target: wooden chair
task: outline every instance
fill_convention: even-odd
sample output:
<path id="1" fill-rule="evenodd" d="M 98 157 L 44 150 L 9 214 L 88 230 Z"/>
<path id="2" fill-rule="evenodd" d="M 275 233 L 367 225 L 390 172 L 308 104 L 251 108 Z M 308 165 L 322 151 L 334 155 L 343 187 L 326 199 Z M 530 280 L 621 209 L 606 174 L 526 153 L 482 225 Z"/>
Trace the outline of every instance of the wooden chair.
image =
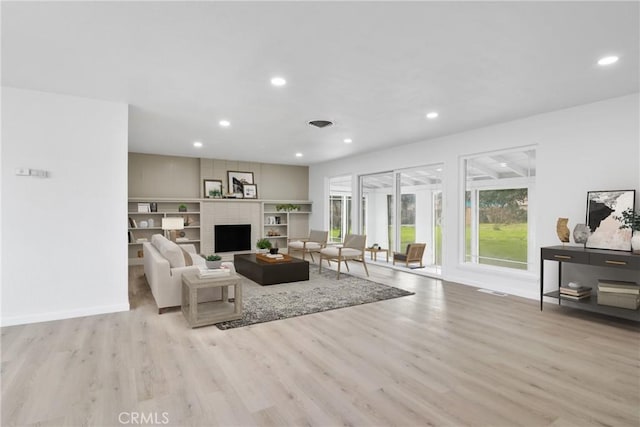
<path id="1" fill-rule="evenodd" d="M 290 256 L 292 252 L 302 252 L 302 259 L 305 260 L 306 253 L 309 253 L 314 263 L 313 252 L 320 252 L 320 250 L 326 247 L 328 236 L 328 231 L 316 230 L 311 230 L 308 238 L 296 239 L 288 239 L 288 252 Z"/>
<path id="2" fill-rule="evenodd" d="M 405 253 L 393 252 L 393 265 L 395 265 L 397 261 L 403 261 L 408 269 L 410 263 L 419 262 L 422 269 L 423 265 L 423 261 L 422 260 L 426 245 L 425 243 L 412 243 L 407 245 L 406 251 Z"/>
<path id="3" fill-rule="evenodd" d="M 362 262 L 367 276 L 369 275 L 364 256 L 366 241 L 366 235 L 361 235 L 349 234 L 345 236 L 343 245 L 339 246 L 330 246 L 320 250 L 319 273 L 322 269 L 322 260 L 325 258 L 330 265 L 330 260 L 338 261 L 337 274 L 337 279 L 339 279 L 341 262 L 344 261 L 345 265 L 349 271 L 347 260 L 356 260 Z"/>

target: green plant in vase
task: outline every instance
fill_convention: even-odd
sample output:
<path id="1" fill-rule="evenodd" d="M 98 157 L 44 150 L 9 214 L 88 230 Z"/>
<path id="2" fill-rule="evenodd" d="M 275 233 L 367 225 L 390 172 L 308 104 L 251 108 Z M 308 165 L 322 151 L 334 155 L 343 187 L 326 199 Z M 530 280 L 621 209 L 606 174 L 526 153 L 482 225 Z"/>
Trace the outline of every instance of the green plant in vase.
<path id="1" fill-rule="evenodd" d="M 215 269 L 220 268 L 222 259 L 221 256 L 214 254 L 205 257 L 205 261 L 208 269 Z"/>
<path id="2" fill-rule="evenodd" d="M 631 243 L 632 249 L 634 253 L 640 253 L 640 213 L 636 213 L 632 208 L 628 208 L 627 210 L 623 211 L 621 216 L 615 216 L 614 218 L 623 224 L 618 228 L 623 229 L 631 229 L 632 233 Z"/>
<path id="3" fill-rule="evenodd" d="M 268 252 L 268 251 L 272 246 L 272 244 L 270 240 L 266 238 L 261 238 L 256 242 L 256 246 L 259 250 L 259 252 Z"/>
<path id="4" fill-rule="evenodd" d="M 614 217 L 623 224 L 618 228 L 625 229 L 629 228 L 633 231 L 640 231 L 640 213 L 636 213 L 632 208 L 628 208 L 627 210 L 623 211 L 621 216 Z"/>
<path id="5" fill-rule="evenodd" d="M 187 206 L 184 204 L 180 204 L 178 208 L 178 211 L 181 212 L 187 212 Z"/>

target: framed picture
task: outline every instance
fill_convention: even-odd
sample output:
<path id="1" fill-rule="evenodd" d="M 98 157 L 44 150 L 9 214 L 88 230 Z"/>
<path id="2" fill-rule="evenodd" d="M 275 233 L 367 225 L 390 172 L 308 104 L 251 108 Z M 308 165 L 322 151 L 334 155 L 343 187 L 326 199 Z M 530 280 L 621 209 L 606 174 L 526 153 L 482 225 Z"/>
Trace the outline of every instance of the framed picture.
<path id="1" fill-rule="evenodd" d="M 252 199 L 256 199 L 257 197 L 257 185 L 255 184 L 244 184 L 243 187 L 243 197 L 245 198 Z"/>
<path id="2" fill-rule="evenodd" d="M 632 231 L 629 229 L 619 229 L 623 224 L 618 218 L 622 217 L 622 212 L 630 208 L 633 209 L 635 205 L 635 190 L 621 190 L 617 191 L 591 191 L 587 193 L 587 210 L 586 223 L 592 233 L 589 237 L 586 243 L 586 248 L 606 249 L 626 251 L 631 251 L 631 241 Z"/>
<path id="3" fill-rule="evenodd" d="M 223 184 L 221 180 L 204 180 L 204 198 L 222 198 L 223 192 Z"/>
<path id="4" fill-rule="evenodd" d="M 138 212 L 148 213 L 151 212 L 151 208 L 150 203 L 138 203 Z"/>
<path id="5" fill-rule="evenodd" d="M 228 171 L 228 192 L 237 196 L 235 197 L 243 197 L 244 193 L 243 188 L 244 184 L 254 184 L 252 172 Z"/>

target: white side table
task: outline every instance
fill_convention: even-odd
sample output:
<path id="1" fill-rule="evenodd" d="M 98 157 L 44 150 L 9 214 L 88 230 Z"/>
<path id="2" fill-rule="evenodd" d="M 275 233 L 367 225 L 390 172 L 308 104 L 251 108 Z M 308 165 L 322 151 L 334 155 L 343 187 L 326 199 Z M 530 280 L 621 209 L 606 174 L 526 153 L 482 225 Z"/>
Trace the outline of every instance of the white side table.
<path id="1" fill-rule="evenodd" d="M 193 273 L 182 275 L 182 312 L 191 328 L 214 324 L 225 321 L 234 320 L 242 318 L 242 289 L 239 277 L 234 272 L 227 276 L 216 278 L 198 278 L 198 274 Z M 198 291 L 204 289 L 214 288 L 217 287 L 222 287 L 222 300 L 198 303 Z M 228 286 L 234 286 L 234 303 L 228 301 Z"/>

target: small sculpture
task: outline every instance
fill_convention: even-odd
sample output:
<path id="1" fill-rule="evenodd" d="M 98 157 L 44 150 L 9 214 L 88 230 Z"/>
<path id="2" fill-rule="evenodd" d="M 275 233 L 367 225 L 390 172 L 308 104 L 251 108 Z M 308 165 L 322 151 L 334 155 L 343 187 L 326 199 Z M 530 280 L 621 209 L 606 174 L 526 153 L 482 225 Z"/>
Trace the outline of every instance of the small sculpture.
<path id="1" fill-rule="evenodd" d="M 575 243 L 586 245 L 588 239 L 591 234 L 590 228 L 585 224 L 577 224 L 573 231 L 573 235 Z"/>
<path id="2" fill-rule="evenodd" d="M 570 231 L 568 227 L 568 218 L 558 218 L 556 231 L 559 238 L 562 243 L 568 243 L 570 240 Z"/>

